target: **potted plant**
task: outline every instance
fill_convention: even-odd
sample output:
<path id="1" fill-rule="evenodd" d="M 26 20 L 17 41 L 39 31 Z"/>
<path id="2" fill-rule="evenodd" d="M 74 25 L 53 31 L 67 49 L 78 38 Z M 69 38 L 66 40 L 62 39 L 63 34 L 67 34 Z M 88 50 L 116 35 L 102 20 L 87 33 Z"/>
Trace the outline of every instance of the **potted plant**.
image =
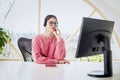
<path id="1" fill-rule="evenodd" d="M 0 28 L 0 55 L 2 53 L 4 46 L 7 44 L 7 39 L 10 40 L 10 38 L 8 32 L 4 28 Z M 6 39 L 6 38 L 8 38 Z"/>

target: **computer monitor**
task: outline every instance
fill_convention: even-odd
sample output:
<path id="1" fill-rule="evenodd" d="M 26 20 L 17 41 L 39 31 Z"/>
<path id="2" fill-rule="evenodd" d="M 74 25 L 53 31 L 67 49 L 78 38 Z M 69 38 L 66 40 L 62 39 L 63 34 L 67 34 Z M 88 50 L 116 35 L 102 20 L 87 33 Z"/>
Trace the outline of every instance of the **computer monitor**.
<path id="1" fill-rule="evenodd" d="M 104 70 L 103 72 L 99 71 L 94 71 L 90 73 L 88 73 L 89 76 L 100 77 L 111 77 L 113 75 L 112 70 L 112 55 L 110 45 L 110 41 L 113 29 L 114 23 L 115 22 L 111 21 L 99 19 L 84 17 L 83 18 L 81 28 L 80 34 L 79 35 L 77 47 L 75 56 L 76 58 L 83 57 L 91 56 L 99 54 L 103 54 L 104 56 Z"/>

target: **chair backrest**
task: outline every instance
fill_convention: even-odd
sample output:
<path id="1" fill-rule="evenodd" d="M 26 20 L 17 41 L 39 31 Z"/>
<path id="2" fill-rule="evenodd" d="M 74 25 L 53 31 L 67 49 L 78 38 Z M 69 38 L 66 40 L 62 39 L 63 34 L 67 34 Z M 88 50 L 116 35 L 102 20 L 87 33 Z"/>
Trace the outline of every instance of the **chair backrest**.
<path id="1" fill-rule="evenodd" d="M 28 62 L 32 62 L 33 61 L 32 56 L 32 52 L 31 54 L 32 49 L 31 45 L 32 41 L 32 39 L 29 39 L 27 38 L 22 37 L 18 39 L 18 46 L 23 56 L 24 60 L 24 61 Z"/>

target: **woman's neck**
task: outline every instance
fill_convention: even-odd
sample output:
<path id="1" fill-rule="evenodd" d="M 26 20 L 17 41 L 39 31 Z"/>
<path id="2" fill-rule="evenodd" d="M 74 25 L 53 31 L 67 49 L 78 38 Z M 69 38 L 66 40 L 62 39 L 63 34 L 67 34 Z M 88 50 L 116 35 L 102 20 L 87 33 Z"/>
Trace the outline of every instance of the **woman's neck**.
<path id="1" fill-rule="evenodd" d="M 52 32 L 46 31 L 45 30 L 44 35 L 45 37 L 52 38 L 54 37 L 54 34 Z"/>

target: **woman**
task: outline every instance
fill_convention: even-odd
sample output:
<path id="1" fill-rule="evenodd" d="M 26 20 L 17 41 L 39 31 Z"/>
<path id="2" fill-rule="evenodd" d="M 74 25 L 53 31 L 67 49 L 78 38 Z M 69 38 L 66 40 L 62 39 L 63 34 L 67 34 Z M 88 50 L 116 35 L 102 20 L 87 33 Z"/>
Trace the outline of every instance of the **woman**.
<path id="1" fill-rule="evenodd" d="M 59 64 L 68 63 L 70 62 L 64 59 L 66 55 L 66 53 L 63 39 L 61 37 L 61 33 L 59 29 L 58 28 L 58 22 L 56 16 L 52 15 L 47 15 L 44 22 L 44 26 L 46 29 L 44 33 L 42 34 L 40 34 L 36 36 L 32 39 L 32 53 L 33 59 L 36 63 L 41 64 Z"/>

